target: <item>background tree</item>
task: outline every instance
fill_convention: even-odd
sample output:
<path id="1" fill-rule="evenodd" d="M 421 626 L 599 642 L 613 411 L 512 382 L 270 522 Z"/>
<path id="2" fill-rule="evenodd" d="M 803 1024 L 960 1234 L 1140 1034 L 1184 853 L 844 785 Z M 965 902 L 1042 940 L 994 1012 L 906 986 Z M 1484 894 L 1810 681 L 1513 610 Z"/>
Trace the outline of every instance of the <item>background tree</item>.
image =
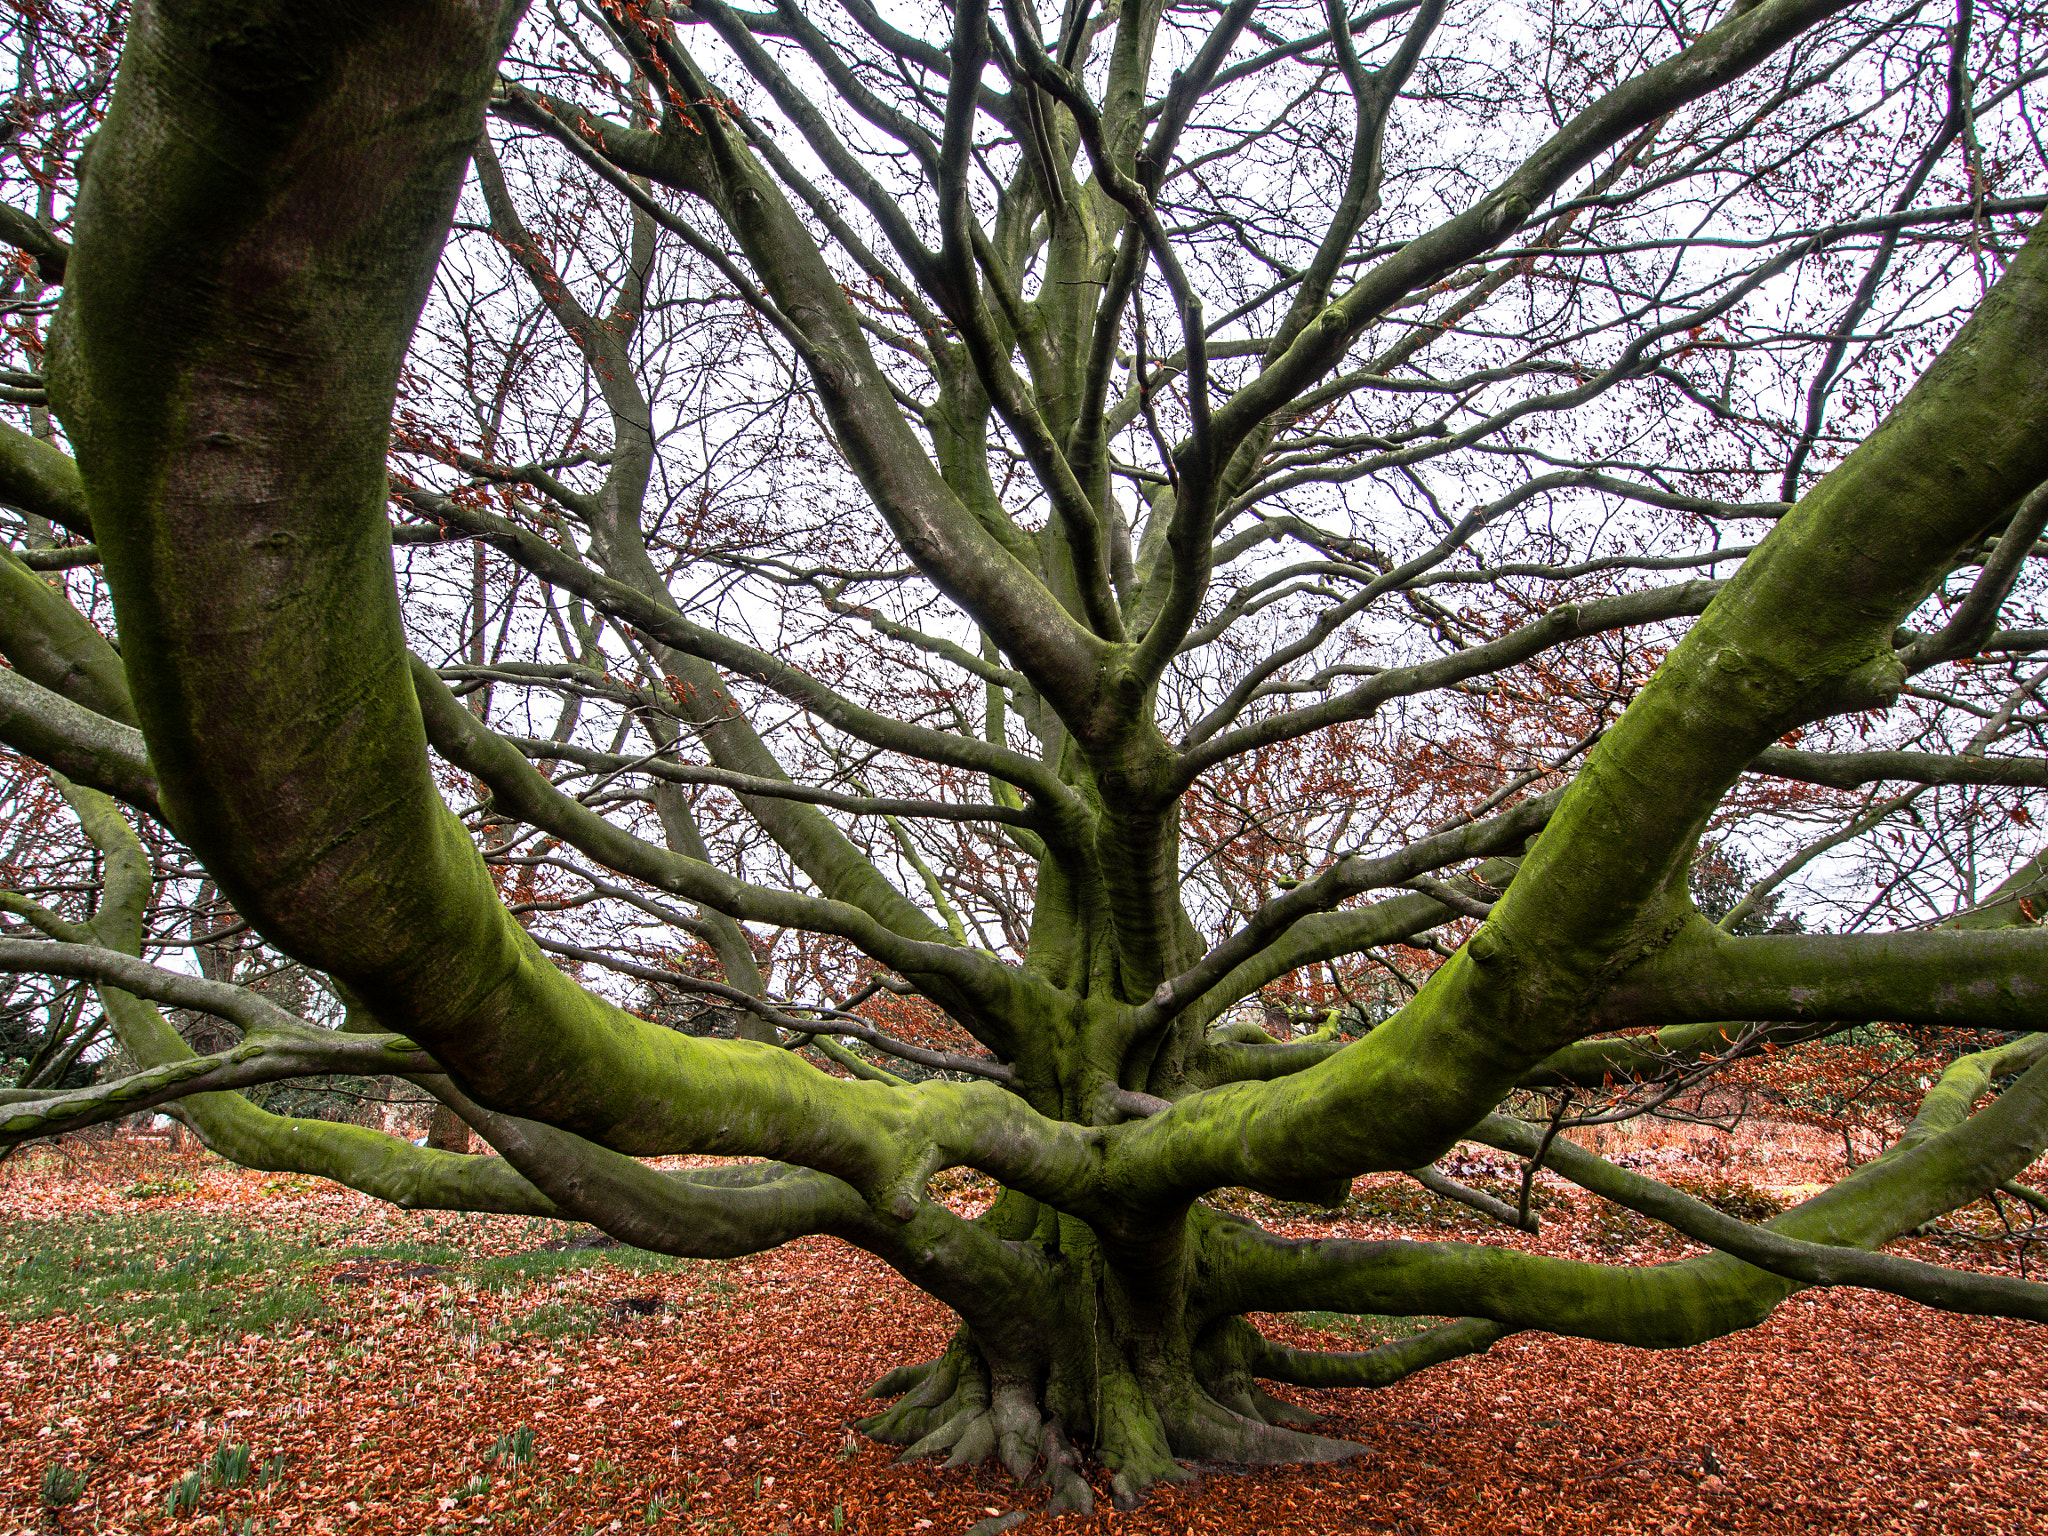
<path id="1" fill-rule="evenodd" d="M 17 277 L 64 283 L 54 331 L 21 331 L 16 403 L 62 424 L 0 433 L 0 496 L 19 511 L 0 609 L 0 735 L 76 826 L 5 895 L 7 970 L 91 983 L 136 1072 L 90 1089 L 9 1091 L 12 1141 L 167 1102 L 229 1158 L 325 1174 L 406 1204 L 574 1215 L 650 1249 L 721 1256 L 826 1231 L 878 1254 L 962 1319 L 946 1355 L 886 1377 L 871 1434 L 1047 1481 L 1058 1505 L 1085 1505 L 1084 1446 L 1127 1504 L 1192 1457 L 1284 1462 L 1350 1455 L 1257 1383 L 1375 1386 L 1529 1327 L 1670 1346 L 1750 1325 L 1801 1284 L 1868 1284 L 1942 1307 L 2048 1318 L 2044 1288 L 1874 1251 L 2021 1173 L 2048 1141 L 2048 1036 L 2017 1034 L 1956 1058 L 1884 1157 L 1755 1228 L 1499 1110 L 1518 1089 L 1646 1083 L 1881 1018 L 1939 1031 L 2028 1028 L 2048 988 L 2026 833 L 2041 757 L 2036 555 L 2048 506 L 2048 239 L 2024 236 L 2045 161 L 2026 94 L 2044 68 L 2037 12 L 1773 0 L 1717 14 L 1666 6 L 1005 5 L 886 17 L 862 1 L 751 14 L 693 4 L 503 9 L 196 5 L 139 12 L 75 196 L 16 210 Z M 1334 1204 L 1357 1173 L 1428 1166 L 1462 1137 L 1523 1155 L 1718 1250 L 1654 1270 L 1569 1263 L 1494 1245 L 1287 1241 L 1203 1202 L 1218 1188 Z M 312 1073 L 399 1073 L 426 1087 L 501 1154 L 475 1159 L 267 1110 L 225 1090 Z M 331 1029 L 222 974 L 143 959 L 191 942 L 209 879 L 250 934 L 245 963 L 302 966 L 344 1017 Z M 1311 1309 L 1455 1317 L 1365 1354 L 1307 1354 L 1266 1341 L 1246 1315 Z M 1733 847 L 1770 872 L 1708 920 L 1689 890 L 1702 852 Z M 971 1222 L 924 1195 L 946 1166 L 980 1168 L 1003 1193 Z M 236 1043 L 195 1055 L 153 1003 L 226 1019 Z M 639 1159 L 682 1151 L 769 1161 L 667 1173 Z M 731 1010 L 731 1031 L 670 1029 L 687 1000 Z"/>

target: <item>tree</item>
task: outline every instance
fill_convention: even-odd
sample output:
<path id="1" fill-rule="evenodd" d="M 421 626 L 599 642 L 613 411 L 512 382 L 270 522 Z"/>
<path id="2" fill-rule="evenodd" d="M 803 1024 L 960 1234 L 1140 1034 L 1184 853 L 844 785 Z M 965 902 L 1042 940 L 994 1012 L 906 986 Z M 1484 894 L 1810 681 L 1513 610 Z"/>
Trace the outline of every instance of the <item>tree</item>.
<path id="1" fill-rule="evenodd" d="M 407 1204 L 572 1215 L 649 1249 L 729 1256 L 821 1231 L 868 1248 L 961 1317 L 949 1351 L 884 1379 L 872 1435 L 1046 1480 L 1058 1505 L 1086 1505 L 1085 1447 L 1126 1504 L 1194 1458 L 1284 1462 L 1351 1455 L 1258 1383 L 1376 1386 L 1530 1327 L 1667 1347 L 1751 1325 L 1802 1284 L 1867 1284 L 1940 1307 L 2048 1319 L 2048 1288 L 1878 1253 L 1887 1241 L 2016 1178 L 2048 1143 L 2048 1035 L 2018 1034 L 1956 1058 L 1883 1158 L 1756 1228 L 1500 1110 L 1518 1089 L 1644 1084 L 1879 1019 L 1938 1031 L 2028 1029 L 2048 988 L 2025 804 L 2042 787 L 2033 558 L 2048 507 L 2048 240 L 2025 90 L 2044 70 L 2037 13 L 1774 0 L 1732 8 L 1199 5 L 928 7 L 920 34 L 862 1 L 753 14 L 704 0 L 566 10 L 436 6 L 152 6 L 139 10 L 72 209 L 20 215 L 19 247 L 65 284 L 44 367 L 9 383 L 63 427 L 0 438 L 23 549 L 5 559 L 3 739 L 49 771 L 105 872 L 93 893 L 17 891 L 0 966 L 93 983 L 137 1072 L 91 1089 L 10 1093 L 10 1141 L 164 1102 L 229 1158 L 327 1175 Z M 1567 1263 L 1504 1247 L 1284 1240 L 1205 1202 L 1219 1188 L 1332 1204 L 1362 1172 L 1419 1170 L 1465 1137 L 1532 1159 L 1717 1251 L 1654 1270 Z M 399 1073 L 430 1089 L 500 1154 L 468 1158 L 264 1110 L 224 1090 L 310 1073 Z M 323 976 L 348 1017 L 325 1030 L 245 988 L 143 960 L 202 870 L 267 949 Z M 1308 1354 L 1266 1341 L 1245 1315 L 1314 1308 L 1457 1319 L 1362 1355 Z M 1772 870 L 1710 922 L 1688 880 L 1733 838 Z M 972 1222 L 925 1197 L 934 1172 L 979 1168 L 1003 1193 Z M 152 1004 L 223 1017 L 240 1043 L 196 1056 Z M 640 1159 L 687 1150 L 768 1160 L 677 1174 Z M 692 996 L 748 1022 L 676 1029 Z M 1768 918 L 1792 890 L 1807 929 Z"/>

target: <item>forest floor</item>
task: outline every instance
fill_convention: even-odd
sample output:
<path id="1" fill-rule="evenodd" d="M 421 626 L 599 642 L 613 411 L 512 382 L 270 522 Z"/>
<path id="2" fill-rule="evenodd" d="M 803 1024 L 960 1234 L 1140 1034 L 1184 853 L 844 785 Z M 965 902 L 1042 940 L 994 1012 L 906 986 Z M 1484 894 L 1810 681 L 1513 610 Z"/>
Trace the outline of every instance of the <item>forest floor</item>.
<path id="1" fill-rule="evenodd" d="M 57 1532 L 536 1533 L 676 1532 L 700 1536 L 949 1536 L 1042 1502 L 997 1474 L 905 1465 L 844 1427 L 872 1407 L 859 1393 L 890 1366 L 935 1355 L 950 1333 L 947 1313 L 864 1255 L 822 1238 L 735 1263 L 676 1261 L 626 1248 L 565 1248 L 583 1229 L 521 1219 L 405 1213 L 314 1179 L 265 1175 L 142 1143 L 71 1143 L 0 1163 L 0 1536 Z M 1024 1519 L 1025 1533 L 1617 1532 L 2039 1532 L 2048 1496 L 2048 1343 L 2034 1325 L 1940 1314 L 1862 1291 L 1799 1294 L 1755 1331 L 1668 1355 L 1530 1334 L 1376 1393 L 1290 1393 L 1370 1451 L 1344 1466 L 1261 1470 L 1199 1468 L 1191 1485 L 1160 1490 L 1138 1512 L 1098 1514 Z M 1539 1183 L 1540 1236 L 1506 1232 L 1397 1178 L 1369 1179 L 1334 1218 L 1242 1197 L 1266 1221 L 1306 1232 L 1516 1243 L 1563 1256 L 1657 1264 L 1691 1251 L 1619 1209 Z M 1683 1138 L 1637 1145 L 1632 1160 L 1752 1218 L 1840 1173 L 1823 1146 L 1795 1137 L 1750 1148 L 1747 1164 L 1696 1165 Z M 1960 1216 L 1946 1240 L 1905 1245 L 1926 1257 L 2011 1269 L 2023 1252 L 1988 1206 Z M 1293 1342 L 1357 1349 L 1416 1324 L 1315 1314 L 1271 1326 Z M 970 1210 L 984 1194 L 955 1175 L 946 1198 Z"/>

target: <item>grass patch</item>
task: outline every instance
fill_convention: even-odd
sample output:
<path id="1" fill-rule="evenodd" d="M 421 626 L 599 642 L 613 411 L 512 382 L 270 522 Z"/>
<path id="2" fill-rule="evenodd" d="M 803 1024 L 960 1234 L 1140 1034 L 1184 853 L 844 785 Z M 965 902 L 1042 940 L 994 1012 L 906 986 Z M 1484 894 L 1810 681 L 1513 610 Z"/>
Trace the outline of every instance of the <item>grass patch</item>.
<path id="1" fill-rule="evenodd" d="M 152 1332 L 181 1331 L 202 1333 L 266 1331 L 305 1322 L 326 1311 L 317 1286 L 303 1273 L 316 1249 L 227 1219 L 175 1213 L 85 1215 L 67 1220 L 19 1220 L 0 1223 L 0 1317 L 13 1324 L 71 1312 L 110 1324 L 139 1323 Z"/>
<path id="2" fill-rule="evenodd" d="M 15 1325 L 62 1313 L 157 1334 L 233 1335 L 284 1330 L 313 1322 L 334 1311 L 324 1293 L 324 1272 L 366 1262 L 437 1266 L 451 1284 L 502 1295 L 602 1267 L 638 1273 L 676 1271 L 683 1261 L 629 1247 L 528 1252 L 480 1258 L 435 1227 L 391 1241 L 321 1245 L 313 1234 L 207 1212 L 94 1212 L 66 1219 L 0 1220 L 0 1323 Z M 599 1313 L 574 1303 L 550 1302 L 501 1324 L 493 1335 L 553 1338 L 586 1335 L 599 1326 Z M 542 1239 L 578 1229 L 548 1222 Z"/>

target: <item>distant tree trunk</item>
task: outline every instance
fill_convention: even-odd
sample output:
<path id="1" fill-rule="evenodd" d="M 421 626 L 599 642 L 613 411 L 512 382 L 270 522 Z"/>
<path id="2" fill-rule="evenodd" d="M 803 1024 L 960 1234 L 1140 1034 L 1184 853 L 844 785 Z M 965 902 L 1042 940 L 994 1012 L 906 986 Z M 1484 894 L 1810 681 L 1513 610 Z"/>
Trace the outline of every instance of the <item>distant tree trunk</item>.
<path id="1" fill-rule="evenodd" d="M 431 1114 L 426 1145 L 435 1149 L 466 1154 L 472 1151 L 472 1134 L 467 1124 L 450 1108 L 438 1104 Z"/>

